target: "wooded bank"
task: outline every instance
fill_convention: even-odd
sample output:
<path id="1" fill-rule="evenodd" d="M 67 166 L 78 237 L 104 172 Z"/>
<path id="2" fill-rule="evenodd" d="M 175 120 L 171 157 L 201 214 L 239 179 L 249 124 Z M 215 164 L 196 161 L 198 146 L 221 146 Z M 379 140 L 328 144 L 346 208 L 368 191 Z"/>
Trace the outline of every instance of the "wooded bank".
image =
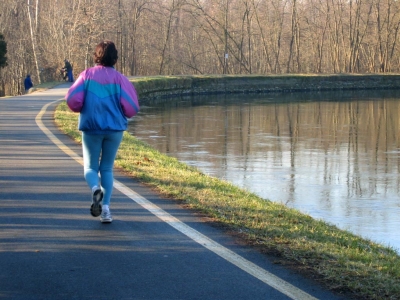
<path id="1" fill-rule="evenodd" d="M 400 74 L 389 74 L 381 75 L 377 74 L 361 75 L 338 75 L 267 75 L 263 76 L 255 75 L 237 75 L 233 76 L 229 75 L 189 76 L 153 76 L 130 78 L 139 93 L 141 104 L 145 104 L 148 101 L 161 100 L 170 97 L 187 95 L 244 93 L 292 92 L 319 91 L 342 90 L 340 91 L 351 90 L 386 89 L 400 89 Z"/>
<path id="2" fill-rule="evenodd" d="M 400 25 L 400 2 L 395 0 L 300 0 L 109 0 L 1 0 L 0 5 L 0 32 L 7 44 L 8 67 L 0 69 L 0 95 L 14 95 L 22 92 L 22 79 L 30 73 L 35 84 L 60 78 L 59 71 L 66 57 L 73 64 L 75 77 L 83 70 L 93 64 L 92 55 L 94 45 L 103 39 L 111 39 L 117 44 L 119 51 L 117 69 L 128 76 L 178 75 L 187 74 L 288 74 L 399 73 L 400 51 L 398 40 Z"/>

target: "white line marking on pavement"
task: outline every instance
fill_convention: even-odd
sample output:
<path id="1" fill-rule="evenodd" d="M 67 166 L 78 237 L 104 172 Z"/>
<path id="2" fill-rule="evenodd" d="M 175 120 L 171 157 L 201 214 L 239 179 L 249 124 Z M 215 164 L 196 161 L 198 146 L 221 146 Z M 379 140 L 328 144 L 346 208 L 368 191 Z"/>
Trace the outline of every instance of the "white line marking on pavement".
<path id="1" fill-rule="evenodd" d="M 138 194 L 117 180 L 114 180 L 114 187 L 122 193 L 153 214 L 160 219 L 168 224 L 194 241 L 218 255 L 241 269 L 251 275 L 284 294 L 292 299 L 306 300 L 317 299 L 305 292 L 249 261 L 232 251 L 226 248 L 194 229 L 179 220 L 159 207 Z M 41 119 L 48 107 L 54 103 L 63 100 L 61 99 L 45 105 L 36 117 L 35 120 L 38 126 L 48 137 L 52 142 L 68 155 L 83 166 L 83 158 L 73 151 L 64 144 L 44 125 Z"/>

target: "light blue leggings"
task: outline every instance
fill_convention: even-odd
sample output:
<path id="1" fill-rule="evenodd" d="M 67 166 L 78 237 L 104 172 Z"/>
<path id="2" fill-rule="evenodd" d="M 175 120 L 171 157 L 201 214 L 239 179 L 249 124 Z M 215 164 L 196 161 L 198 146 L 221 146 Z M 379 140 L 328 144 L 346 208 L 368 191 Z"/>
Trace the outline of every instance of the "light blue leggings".
<path id="1" fill-rule="evenodd" d="M 82 145 L 84 165 L 84 177 L 88 185 L 91 189 L 95 186 L 99 186 L 99 182 L 101 179 L 101 188 L 104 194 L 103 199 L 103 205 L 109 205 L 113 188 L 113 168 L 116 155 L 123 136 L 123 130 L 108 134 L 89 134 L 82 131 Z"/>

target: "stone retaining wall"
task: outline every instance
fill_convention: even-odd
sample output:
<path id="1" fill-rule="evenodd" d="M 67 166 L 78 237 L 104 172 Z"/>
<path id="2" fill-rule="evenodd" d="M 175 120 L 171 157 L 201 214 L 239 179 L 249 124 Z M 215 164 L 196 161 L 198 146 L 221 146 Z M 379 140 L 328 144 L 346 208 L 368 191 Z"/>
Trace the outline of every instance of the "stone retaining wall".
<path id="1" fill-rule="evenodd" d="M 400 74 L 392 74 L 344 75 L 340 74 L 334 75 L 297 75 L 271 75 L 259 76 L 253 75 L 245 76 L 241 75 L 235 76 L 226 75 L 192 76 L 166 76 L 144 77 L 135 77 L 130 79 L 134 84 L 139 94 L 141 101 L 145 101 L 149 99 L 164 98 L 185 95 L 193 95 L 227 93 L 257 93 L 280 92 L 318 91 L 341 90 L 389 89 L 396 89 L 400 88 Z"/>

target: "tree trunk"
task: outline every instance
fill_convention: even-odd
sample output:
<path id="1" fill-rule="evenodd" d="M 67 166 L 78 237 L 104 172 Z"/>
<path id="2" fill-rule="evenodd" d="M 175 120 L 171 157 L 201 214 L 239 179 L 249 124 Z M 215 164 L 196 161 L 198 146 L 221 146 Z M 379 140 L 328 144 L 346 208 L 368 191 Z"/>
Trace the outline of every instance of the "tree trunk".
<path id="1" fill-rule="evenodd" d="M 36 67 L 38 82 L 40 85 L 41 81 L 40 70 L 38 60 L 36 46 L 36 32 L 33 31 L 33 26 L 32 22 L 31 11 L 30 6 L 31 8 L 30 0 L 27 0 L 28 16 L 29 21 L 30 31 L 32 46 L 33 53 L 35 65 Z M 38 1 L 40 0 L 36 0 L 38 5 Z"/>

